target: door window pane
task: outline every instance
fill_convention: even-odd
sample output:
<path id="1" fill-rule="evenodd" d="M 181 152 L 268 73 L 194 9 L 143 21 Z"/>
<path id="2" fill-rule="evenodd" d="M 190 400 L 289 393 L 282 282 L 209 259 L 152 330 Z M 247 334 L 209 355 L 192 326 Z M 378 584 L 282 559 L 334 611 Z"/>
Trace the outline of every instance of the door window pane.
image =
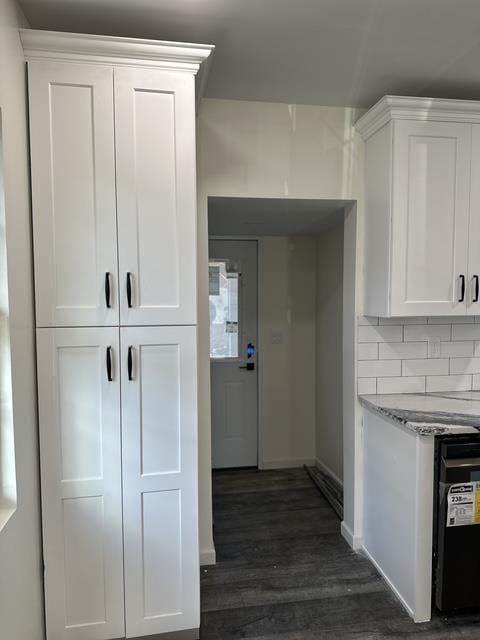
<path id="1" fill-rule="evenodd" d="M 226 260 L 210 260 L 209 265 L 209 295 L 210 317 L 210 358 L 237 358 L 239 350 L 238 304 L 239 280 L 238 268 L 232 263 Z"/>

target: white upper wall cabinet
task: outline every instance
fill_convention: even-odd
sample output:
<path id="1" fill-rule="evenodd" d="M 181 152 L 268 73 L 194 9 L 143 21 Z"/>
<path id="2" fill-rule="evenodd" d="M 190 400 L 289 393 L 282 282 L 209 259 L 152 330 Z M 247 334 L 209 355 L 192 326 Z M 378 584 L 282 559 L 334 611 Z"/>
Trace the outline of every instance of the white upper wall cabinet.
<path id="1" fill-rule="evenodd" d="M 476 184 L 480 175 L 480 137 L 475 122 L 480 122 L 480 103 L 408 98 L 385 97 L 355 125 L 366 141 L 365 289 L 363 314 L 383 317 L 396 316 L 435 316 L 480 314 L 480 255 L 476 240 L 480 227 L 480 190 Z"/>
<path id="2" fill-rule="evenodd" d="M 101 66 L 32 61 L 29 66 L 30 140 L 31 147 L 36 307 L 37 326 L 93 326 L 118 324 L 119 314 L 118 298 L 113 96 L 113 69 Z"/>
<path id="3" fill-rule="evenodd" d="M 28 46 L 30 120 L 37 326 L 186 325 L 196 324 L 195 74 L 201 61 L 210 55 L 211 46 L 184 45 L 88 36 L 21 31 L 22 38 Z M 136 58 L 145 53 L 141 66 Z"/>
<path id="4" fill-rule="evenodd" d="M 194 100 L 194 79 L 192 75 L 168 70 L 117 68 L 115 72 L 115 112 L 117 189 L 121 325 L 196 324 L 196 224 Z"/>

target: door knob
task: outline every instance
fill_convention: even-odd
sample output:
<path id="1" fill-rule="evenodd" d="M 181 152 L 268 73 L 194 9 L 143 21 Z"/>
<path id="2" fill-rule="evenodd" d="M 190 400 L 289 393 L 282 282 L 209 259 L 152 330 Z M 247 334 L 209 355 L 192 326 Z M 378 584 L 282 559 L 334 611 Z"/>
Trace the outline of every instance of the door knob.
<path id="1" fill-rule="evenodd" d="M 248 362 L 244 365 L 240 365 L 239 367 L 240 369 L 244 369 L 248 371 L 252 371 L 255 370 L 255 363 L 253 362 Z"/>

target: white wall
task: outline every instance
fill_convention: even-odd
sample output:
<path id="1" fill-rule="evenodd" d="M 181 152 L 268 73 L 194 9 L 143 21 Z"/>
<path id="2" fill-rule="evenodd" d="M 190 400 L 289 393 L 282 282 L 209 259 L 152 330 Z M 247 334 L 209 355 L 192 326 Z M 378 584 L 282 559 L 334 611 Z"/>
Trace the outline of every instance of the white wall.
<path id="1" fill-rule="evenodd" d="M 343 484 L 343 396 L 342 392 L 343 378 L 343 266 L 344 238 L 343 211 L 337 224 L 320 235 L 317 240 L 317 290 L 316 323 L 317 340 L 316 353 L 316 456 L 318 463 L 331 473 L 339 482 Z"/>
<path id="2" fill-rule="evenodd" d="M 260 243 L 259 280 L 260 284 L 259 342 L 260 382 L 260 433 L 261 437 L 260 464 L 261 468 L 276 468 L 302 465 L 314 462 L 315 438 L 315 359 L 316 243 L 315 238 L 303 237 L 262 237 Z"/>
<path id="3" fill-rule="evenodd" d="M 26 25 L 13 0 L 0 0 L 0 107 L 2 111 L 6 222 L 8 262 L 14 428 L 17 478 L 17 509 L 0 533 L 0 636 L 9 640 L 40 640 L 43 636 L 43 618 L 40 535 L 39 493 L 36 406 L 32 276 L 26 114 L 25 67 L 17 27 Z"/>
<path id="4" fill-rule="evenodd" d="M 199 388 L 200 544 L 203 559 L 212 559 L 213 549 L 211 518 L 211 453 L 208 333 L 208 196 L 280 197 L 354 200 L 359 203 L 346 214 L 345 237 L 349 248 L 347 276 L 352 278 L 355 271 L 360 276 L 361 257 L 355 251 L 357 236 L 362 232 L 363 196 L 363 144 L 352 128 L 357 114 L 351 109 L 237 101 L 202 100 L 198 119 L 198 251 L 199 293 Z M 344 384 L 347 388 L 344 398 L 345 484 L 345 533 L 354 537 L 360 526 L 360 513 L 355 508 L 354 491 L 359 490 L 359 467 L 356 454 L 360 444 L 354 370 L 355 346 L 355 291 L 360 287 L 352 282 L 344 291 L 346 317 L 344 321 L 344 344 L 347 350 L 344 371 Z"/>

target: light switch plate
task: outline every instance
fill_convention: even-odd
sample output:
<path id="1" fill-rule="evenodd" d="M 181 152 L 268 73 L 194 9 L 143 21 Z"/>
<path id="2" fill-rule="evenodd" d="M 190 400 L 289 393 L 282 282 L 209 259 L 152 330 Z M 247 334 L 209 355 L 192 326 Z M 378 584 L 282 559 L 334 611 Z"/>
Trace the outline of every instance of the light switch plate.
<path id="1" fill-rule="evenodd" d="M 433 336 L 428 338 L 428 358 L 441 358 L 441 341 L 440 337 Z"/>

